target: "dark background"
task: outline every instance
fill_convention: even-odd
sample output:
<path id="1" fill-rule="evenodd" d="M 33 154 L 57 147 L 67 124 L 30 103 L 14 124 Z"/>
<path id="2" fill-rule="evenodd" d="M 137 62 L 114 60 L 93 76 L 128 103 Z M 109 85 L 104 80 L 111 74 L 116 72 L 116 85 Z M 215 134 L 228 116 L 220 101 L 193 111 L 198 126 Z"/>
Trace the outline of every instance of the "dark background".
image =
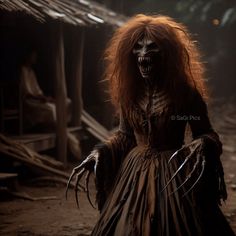
<path id="1" fill-rule="evenodd" d="M 233 97 L 235 93 L 236 77 L 236 0 L 211 0 L 207 1 L 199 0 L 117 0 L 98 0 L 96 1 L 115 11 L 129 17 L 139 13 L 154 14 L 162 14 L 167 15 L 184 24 L 188 27 L 194 38 L 197 41 L 202 54 L 202 60 L 205 64 L 206 70 L 206 79 L 209 86 L 209 93 L 211 100 L 228 99 Z M 33 47 L 37 49 L 38 55 L 38 61 L 35 69 L 39 83 L 45 94 L 53 96 L 51 69 L 50 47 L 51 41 L 50 31 L 48 24 L 41 24 L 29 16 L 13 15 L 9 13 L 5 13 L 0 16 L 1 33 L 0 42 L 0 49 L 1 53 L 0 64 L 0 79 L 14 79 L 19 77 L 19 67 L 24 54 L 28 47 Z M 100 82 L 104 70 L 103 57 L 103 53 L 107 43 L 114 31 L 113 27 L 103 24 L 102 26 L 96 27 L 88 27 L 84 28 L 85 34 L 84 56 L 83 67 L 83 98 L 84 108 L 101 123 L 108 128 L 112 128 L 115 121 L 112 117 L 114 112 L 109 100 L 106 84 Z M 66 76 L 70 70 L 70 53 L 73 51 L 74 35 L 73 27 L 67 25 L 64 27 Z"/>
<path id="2" fill-rule="evenodd" d="M 157 14 L 161 14 L 168 15 L 181 22 L 187 25 L 194 37 L 199 43 L 203 56 L 203 60 L 206 64 L 207 74 L 206 79 L 209 80 L 210 92 L 212 92 L 212 96 L 226 97 L 234 95 L 236 82 L 236 22 L 236 0 L 211 0 L 207 1 L 201 0 L 152 0 L 121 0 L 117 1 L 107 0 L 97 0 L 97 1 L 120 13 L 130 16 L 138 13 Z"/>

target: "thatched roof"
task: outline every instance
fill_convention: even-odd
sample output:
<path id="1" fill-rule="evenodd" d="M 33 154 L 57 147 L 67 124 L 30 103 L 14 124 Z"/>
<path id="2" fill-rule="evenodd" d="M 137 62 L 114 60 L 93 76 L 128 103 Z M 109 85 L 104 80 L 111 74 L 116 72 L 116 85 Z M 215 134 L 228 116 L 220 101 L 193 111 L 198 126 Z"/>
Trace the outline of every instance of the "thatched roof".
<path id="1" fill-rule="evenodd" d="M 0 10 L 4 10 L 10 12 L 21 12 L 32 16 L 41 22 L 46 22 L 49 18 L 56 20 L 62 21 L 74 25 L 86 25 L 107 23 L 108 24 L 119 26 L 125 21 L 125 17 L 114 12 L 108 9 L 104 6 L 95 2 L 86 0 L 9 0 L 0 0 Z"/>

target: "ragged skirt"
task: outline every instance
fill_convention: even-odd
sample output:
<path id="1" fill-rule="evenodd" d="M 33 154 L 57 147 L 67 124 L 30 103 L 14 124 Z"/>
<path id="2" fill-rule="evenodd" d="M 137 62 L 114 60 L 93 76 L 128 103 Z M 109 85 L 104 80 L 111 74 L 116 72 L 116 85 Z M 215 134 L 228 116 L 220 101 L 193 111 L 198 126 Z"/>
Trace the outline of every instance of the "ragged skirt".
<path id="1" fill-rule="evenodd" d="M 170 163 L 169 159 L 176 150 L 159 151 L 143 146 L 138 146 L 131 150 L 124 160 L 118 173 L 112 190 L 103 208 L 99 219 L 92 233 L 93 236 L 193 236 L 204 236 L 219 235 L 230 236 L 234 234 L 219 207 L 215 199 L 214 180 L 214 175 L 210 173 L 212 168 L 205 167 L 204 172 L 199 181 L 199 176 L 202 171 L 202 158 L 198 158 L 192 157 L 176 175 L 176 172 L 184 161 L 185 157 L 174 158 Z M 194 188 L 188 191 L 194 184 Z M 185 180 L 185 185 L 181 185 Z M 175 177 L 170 181 L 173 176 Z"/>

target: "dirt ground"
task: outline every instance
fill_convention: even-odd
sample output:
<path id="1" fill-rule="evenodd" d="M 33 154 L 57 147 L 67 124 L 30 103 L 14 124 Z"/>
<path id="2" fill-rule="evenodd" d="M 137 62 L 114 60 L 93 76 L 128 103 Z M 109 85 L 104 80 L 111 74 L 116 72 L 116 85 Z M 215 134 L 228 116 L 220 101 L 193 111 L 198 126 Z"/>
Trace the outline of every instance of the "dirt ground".
<path id="1" fill-rule="evenodd" d="M 68 201 L 65 198 L 65 186 L 61 185 L 55 186 L 39 186 L 29 187 L 23 186 L 22 190 L 35 197 L 44 196 L 56 196 L 57 200 L 31 201 L 14 198 L 0 201 L 0 235 L 4 236 L 82 236 L 89 235 L 98 217 L 98 211 L 93 209 L 87 201 L 85 193 L 81 192 L 80 195 L 80 210 L 76 206 L 74 193 L 70 188 Z M 236 115 L 235 109 L 231 106 L 227 107 L 227 104 L 223 104 L 223 107 L 212 110 L 216 115 L 212 117 L 215 129 L 220 133 L 220 137 L 224 144 L 224 152 L 222 159 L 225 171 L 225 177 L 228 189 L 228 201 L 221 207 L 224 213 L 236 233 L 236 148 L 235 144 L 236 138 L 236 129 L 235 125 Z M 91 186 L 93 199 L 94 201 L 94 185 Z M 227 112 L 222 114 L 222 109 L 228 108 Z"/>
<path id="2" fill-rule="evenodd" d="M 19 199 L 14 199 L 0 202 L 0 235 L 3 236 L 79 236 L 90 235 L 92 228 L 96 221 L 98 214 L 99 213 L 88 204 L 85 194 L 81 192 L 80 195 L 80 209 L 78 209 L 76 205 L 73 191 L 69 189 L 68 200 L 65 199 L 65 186 L 58 186 L 56 187 L 24 187 L 23 190 L 32 196 L 36 197 L 43 196 L 56 196 L 57 200 L 49 200 L 31 201 Z"/>
<path id="3" fill-rule="evenodd" d="M 57 200 L 51 200 L 31 201 L 19 199 L 13 199 L 0 202 L 0 235 L 3 236 L 83 236 L 90 235 L 92 229 L 98 217 L 99 213 L 88 204 L 85 193 L 81 192 L 79 196 L 80 208 L 78 209 L 75 203 L 74 192 L 69 189 L 68 200 L 65 199 L 65 186 L 55 186 L 53 187 L 24 187 L 23 190 L 31 195 L 36 197 L 43 196 L 56 196 Z M 229 197 L 227 203 L 222 208 L 227 218 L 236 232 L 236 192 L 229 188 Z M 92 195 L 94 198 L 94 191 L 92 191 Z"/>
<path id="4" fill-rule="evenodd" d="M 78 209 L 75 203 L 74 194 L 73 190 L 69 190 L 69 197 L 67 201 L 65 198 L 65 187 L 61 186 L 55 187 L 24 187 L 24 191 L 36 197 L 43 196 L 57 196 L 58 199 L 54 200 L 36 201 L 31 201 L 19 199 L 14 199 L 0 202 L 0 235 L 3 236 L 85 236 L 90 235 L 92 229 L 98 217 L 98 212 L 89 205 L 84 193 L 80 193 L 80 208 Z M 223 205 L 222 209 L 236 233 L 236 191 L 229 189 L 229 197 L 226 205 Z"/>

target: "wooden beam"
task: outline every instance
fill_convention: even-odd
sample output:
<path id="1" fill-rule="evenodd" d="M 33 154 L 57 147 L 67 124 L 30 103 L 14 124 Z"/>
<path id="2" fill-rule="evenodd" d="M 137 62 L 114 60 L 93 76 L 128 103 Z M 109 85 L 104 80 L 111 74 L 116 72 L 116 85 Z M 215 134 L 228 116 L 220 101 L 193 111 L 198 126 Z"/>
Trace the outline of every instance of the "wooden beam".
<path id="1" fill-rule="evenodd" d="M 83 28 L 79 28 L 81 29 L 75 34 L 75 40 L 76 42 L 72 45 L 75 46 L 74 50 L 73 61 L 72 66 L 73 64 L 71 79 L 72 85 L 72 92 L 71 90 L 72 96 L 72 109 L 73 107 L 72 124 L 74 126 L 80 126 L 81 124 L 81 118 L 83 105 L 82 94 L 82 88 L 83 68 L 83 60 L 84 54 L 83 56 L 84 50 L 84 32 Z"/>
<path id="2" fill-rule="evenodd" d="M 84 123 L 91 129 L 95 131 L 94 132 L 98 133 L 97 134 L 97 135 L 102 136 L 105 140 L 109 138 L 111 135 L 111 133 L 104 127 L 98 122 L 90 115 L 84 110 L 82 112 L 82 118 L 81 118 Z"/>
<path id="3" fill-rule="evenodd" d="M 54 76 L 54 84 L 56 103 L 56 114 L 57 118 L 56 131 L 57 155 L 58 160 L 62 162 L 66 167 L 67 163 L 67 113 L 66 104 L 67 94 L 65 76 L 64 53 L 63 24 L 56 21 L 52 26 L 52 47 L 53 51 L 52 55 Z"/>

